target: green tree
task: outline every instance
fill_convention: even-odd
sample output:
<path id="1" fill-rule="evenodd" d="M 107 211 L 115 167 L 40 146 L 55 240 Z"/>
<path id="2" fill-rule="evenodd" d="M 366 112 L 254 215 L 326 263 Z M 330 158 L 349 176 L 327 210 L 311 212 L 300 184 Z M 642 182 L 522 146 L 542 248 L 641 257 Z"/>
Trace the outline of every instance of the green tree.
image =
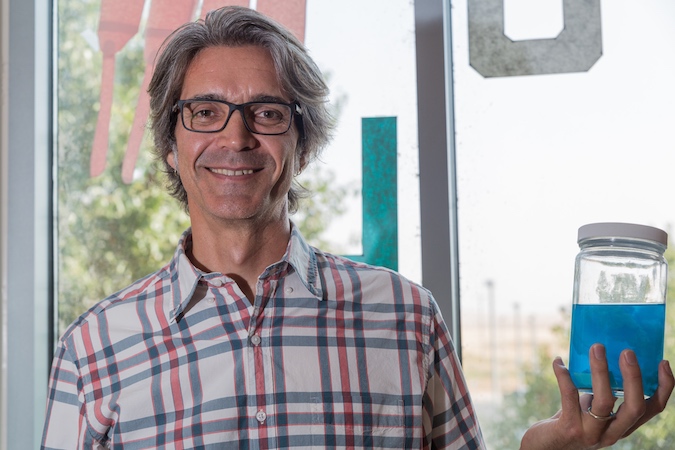
<path id="1" fill-rule="evenodd" d="M 88 44 L 85 36 L 97 27 L 99 1 L 58 1 L 57 116 L 57 185 L 58 311 L 59 333 L 88 307 L 137 278 L 162 266 L 173 251 L 177 237 L 187 224 L 187 218 L 163 191 L 163 175 L 150 160 L 147 143 L 141 152 L 134 181 L 127 185 L 121 181 L 121 166 L 127 137 L 134 113 L 144 67 L 141 41 L 136 37 L 116 59 L 115 87 L 106 172 L 95 178 L 89 177 L 89 160 L 94 133 L 100 85 L 101 55 Z"/>
<path id="2" fill-rule="evenodd" d="M 535 364 L 525 368 L 523 374 L 525 388 L 505 395 L 498 415 L 499 419 L 485 425 L 489 441 L 496 449 L 518 449 L 523 435 L 528 427 L 539 420 L 553 416 L 560 407 L 560 400 L 556 379 L 551 367 L 553 357 L 547 347 L 541 346 L 538 350 Z M 565 340 L 568 336 L 568 330 L 562 326 L 553 330 L 560 340 Z M 561 312 L 564 318 L 569 319 L 569 314 L 564 308 Z"/>

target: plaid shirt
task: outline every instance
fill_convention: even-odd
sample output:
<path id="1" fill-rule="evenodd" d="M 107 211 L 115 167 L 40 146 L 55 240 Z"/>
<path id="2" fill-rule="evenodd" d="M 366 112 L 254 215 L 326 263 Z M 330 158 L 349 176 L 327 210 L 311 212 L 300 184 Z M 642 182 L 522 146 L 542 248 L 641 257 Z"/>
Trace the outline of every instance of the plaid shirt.
<path id="1" fill-rule="evenodd" d="M 321 252 L 309 246 L 294 227 L 284 259 L 268 267 L 258 279 L 253 306 L 232 279 L 219 273 L 202 273 L 191 264 L 184 251 L 193 242 L 189 230 L 184 235 L 169 265 L 96 305 L 71 325 L 59 342 L 52 367 L 43 440 L 44 449 L 236 448 L 265 449 L 307 448 L 480 449 L 485 447 L 478 423 L 448 331 L 431 293 L 388 269 L 377 268 Z"/>

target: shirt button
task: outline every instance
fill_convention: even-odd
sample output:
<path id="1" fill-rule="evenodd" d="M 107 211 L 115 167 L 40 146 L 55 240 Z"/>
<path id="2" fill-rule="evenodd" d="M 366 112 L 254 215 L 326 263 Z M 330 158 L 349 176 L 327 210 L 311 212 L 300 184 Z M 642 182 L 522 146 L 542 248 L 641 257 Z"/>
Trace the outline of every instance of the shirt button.
<path id="1" fill-rule="evenodd" d="M 216 287 L 221 287 L 223 285 L 223 281 L 220 279 L 213 279 L 212 281 L 211 279 L 211 284 Z"/>
<path id="2" fill-rule="evenodd" d="M 261 341 L 261 339 L 259 335 L 254 335 L 252 336 L 251 337 L 251 343 L 255 346 L 256 346 L 260 345 Z"/>
<path id="3" fill-rule="evenodd" d="M 288 294 L 294 293 L 292 292 L 294 291 L 293 287 L 288 287 L 285 289 L 285 293 Z"/>
<path id="4" fill-rule="evenodd" d="M 262 424 L 266 419 L 266 414 L 263 410 L 259 410 L 256 415 L 256 419 Z"/>

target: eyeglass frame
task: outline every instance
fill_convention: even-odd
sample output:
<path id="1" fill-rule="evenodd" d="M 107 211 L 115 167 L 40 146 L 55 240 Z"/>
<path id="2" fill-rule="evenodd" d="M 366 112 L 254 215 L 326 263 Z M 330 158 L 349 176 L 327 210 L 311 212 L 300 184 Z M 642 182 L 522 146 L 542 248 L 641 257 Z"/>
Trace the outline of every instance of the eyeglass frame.
<path id="1" fill-rule="evenodd" d="M 269 101 L 259 100 L 238 104 L 219 99 L 199 98 L 193 98 L 178 100 L 174 106 L 173 111 L 180 116 L 181 122 L 183 126 L 187 131 L 199 133 L 217 133 L 225 129 L 235 111 L 239 111 L 246 129 L 253 134 L 269 136 L 275 136 L 287 133 L 293 125 L 294 117 L 298 115 L 298 131 L 302 137 L 304 133 L 302 122 L 302 109 L 299 103 L 295 101 L 288 103 L 275 100 Z M 287 129 L 283 132 L 269 133 L 264 133 L 252 130 L 248 123 L 244 112 L 244 108 L 255 104 L 272 104 L 283 105 L 289 107 L 291 111 L 291 118 Z M 228 106 L 229 112 L 222 127 L 216 130 L 198 130 L 187 127 L 184 119 L 183 108 L 185 104 L 191 102 L 212 102 L 224 104 Z"/>

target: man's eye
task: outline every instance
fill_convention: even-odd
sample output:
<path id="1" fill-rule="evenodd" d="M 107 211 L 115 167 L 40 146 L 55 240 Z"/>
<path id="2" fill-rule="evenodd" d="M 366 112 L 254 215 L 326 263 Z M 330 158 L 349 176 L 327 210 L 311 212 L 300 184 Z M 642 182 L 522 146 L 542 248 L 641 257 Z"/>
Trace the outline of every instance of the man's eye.
<path id="1" fill-rule="evenodd" d="M 269 109 L 267 110 L 263 110 L 259 112 L 259 116 L 264 119 L 268 119 L 272 120 L 274 119 L 278 119 L 282 117 L 282 114 L 278 111 Z"/>
<path id="2" fill-rule="evenodd" d="M 191 120 L 195 122 L 204 123 L 209 123 L 220 120 L 221 117 L 223 117 L 223 113 L 222 109 L 218 107 L 218 105 L 210 103 L 198 104 L 193 104 L 190 109 L 191 113 Z"/>
<path id="3" fill-rule="evenodd" d="M 194 110 L 193 113 L 193 117 L 198 118 L 208 118 L 214 115 L 215 114 L 212 110 L 204 108 L 199 108 L 201 109 Z"/>
<path id="4" fill-rule="evenodd" d="M 268 105 L 264 105 L 251 112 L 253 114 L 253 118 L 257 123 L 266 124 L 278 123 L 284 121 L 286 114 L 281 110 L 277 107 Z"/>

